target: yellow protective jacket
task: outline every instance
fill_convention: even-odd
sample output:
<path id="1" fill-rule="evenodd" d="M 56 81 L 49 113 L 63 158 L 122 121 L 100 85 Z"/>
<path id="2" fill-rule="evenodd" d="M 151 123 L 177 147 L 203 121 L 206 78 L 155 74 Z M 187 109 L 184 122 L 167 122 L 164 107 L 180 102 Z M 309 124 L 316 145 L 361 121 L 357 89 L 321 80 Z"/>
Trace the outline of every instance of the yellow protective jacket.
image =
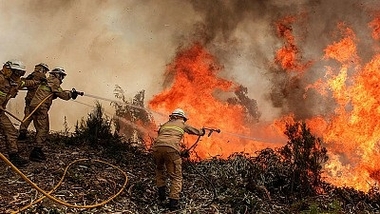
<path id="1" fill-rule="evenodd" d="M 194 135 L 200 135 L 198 136 L 204 135 L 204 131 L 201 129 L 197 129 L 193 127 L 188 125 L 181 119 L 172 119 L 167 122 L 161 126 L 158 132 L 158 136 L 155 140 L 154 145 L 153 143 L 152 150 L 153 150 L 157 147 L 159 147 L 164 146 L 173 148 L 179 152 L 180 152 L 180 144 L 183 138 L 185 132 L 186 133 Z"/>
<path id="2" fill-rule="evenodd" d="M 17 81 L 13 81 L 9 78 L 6 78 L 0 71 L 0 104 L 3 109 L 5 109 L 7 104 L 10 99 L 15 97 L 17 94 L 18 90 L 22 88 L 23 87 L 30 87 L 35 86 L 40 84 L 40 81 L 31 80 L 27 80 L 23 78 L 22 78 Z"/>
<path id="3" fill-rule="evenodd" d="M 44 79 L 46 79 L 46 75 L 43 73 L 38 71 L 34 71 L 26 77 L 26 80 L 31 80 L 40 81 Z M 25 99 L 28 105 L 30 104 L 30 102 L 34 96 L 35 93 L 38 87 L 38 85 L 34 85 L 36 86 L 28 86 L 27 89 L 28 91 L 25 97 Z"/>
<path id="4" fill-rule="evenodd" d="M 69 100 L 72 96 L 72 94 L 70 90 L 64 90 L 60 87 L 61 83 L 59 79 L 53 76 L 49 76 L 47 79 L 47 83 L 42 83 L 37 89 L 31 101 L 30 106 L 30 107 L 34 108 L 38 106 L 45 98 L 52 94 L 52 96 L 51 96 L 44 101 L 41 105 L 49 109 L 52 103 L 52 101 L 58 97 L 61 99 L 65 100 Z"/>

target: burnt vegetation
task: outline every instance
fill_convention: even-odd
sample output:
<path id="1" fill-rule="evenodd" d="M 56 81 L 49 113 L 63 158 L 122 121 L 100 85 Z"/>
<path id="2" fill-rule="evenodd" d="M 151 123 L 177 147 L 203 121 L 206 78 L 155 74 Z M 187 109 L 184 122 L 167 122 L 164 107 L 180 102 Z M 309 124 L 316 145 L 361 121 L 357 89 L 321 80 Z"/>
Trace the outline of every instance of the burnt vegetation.
<path id="1" fill-rule="evenodd" d="M 323 164 L 328 160 L 327 151 L 320 138 L 313 136 L 303 121 L 287 125 L 285 133 L 288 137 L 287 143 L 282 147 L 276 149 L 266 148 L 253 155 L 242 153 L 235 153 L 226 159 L 214 158 L 198 161 L 185 160 L 183 164 L 184 183 L 181 198 L 181 209 L 176 213 L 375 213 L 380 212 L 380 196 L 377 189 L 373 188 L 367 193 L 344 187 L 336 187 L 322 180 Z M 120 117 L 148 125 L 152 122 L 149 113 L 134 109 L 133 105 L 142 106 L 144 91 L 138 93 L 134 99 L 130 101 L 121 96 L 122 92 L 118 96 L 126 104 L 118 103 L 114 104 L 117 114 L 113 119 L 106 116 L 101 105 L 97 102 L 93 111 L 76 125 L 74 133 L 51 133 L 48 148 L 50 162 L 44 166 L 38 165 L 28 166 L 23 172 L 32 174 L 38 185 L 45 185 L 45 190 L 50 190 L 53 182 L 60 178 L 63 169 L 72 159 L 84 157 L 104 160 L 121 167 L 128 175 L 128 185 L 121 195 L 106 205 L 88 210 L 83 210 L 61 206 L 46 200 L 28 209 L 23 213 L 167 213 L 166 209 L 157 205 L 157 191 L 154 180 L 154 167 L 151 154 L 141 144 L 145 143 L 140 131 L 134 132 L 132 127 L 122 129 Z M 102 166 L 95 166 L 90 164 L 74 167 L 69 172 L 63 185 L 53 194 L 70 203 L 83 204 L 100 202 L 116 192 L 122 182 L 122 178 L 112 169 Z M 3 164 L 0 182 L 3 189 L 0 211 L 3 213 L 29 203 L 38 194 L 26 184 L 21 182 L 15 184 L 14 180 L 19 178 Z M 129 134 L 137 136 L 138 141 L 120 135 L 120 130 L 130 130 Z M 16 204 L 15 189 L 20 194 L 25 193 Z M 25 194 L 33 190 L 33 194 Z M 80 188 L 81 183 L 84 187 Z"/>

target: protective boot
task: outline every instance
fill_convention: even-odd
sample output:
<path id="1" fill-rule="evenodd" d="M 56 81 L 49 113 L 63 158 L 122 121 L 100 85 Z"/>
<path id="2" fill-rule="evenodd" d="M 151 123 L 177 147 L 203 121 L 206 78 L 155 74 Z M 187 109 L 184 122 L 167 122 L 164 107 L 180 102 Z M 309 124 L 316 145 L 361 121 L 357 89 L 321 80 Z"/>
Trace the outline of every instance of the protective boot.
<path id="1" fill-rule="evenodd" d="M 20 157 L 18 153 L 12 153 L 10 154 L 9 155 L 9 159 L 11 163 L 17 167 L 23 167 L 27 165 L 28 163 L 29 162 L 25 159 L 21 157 Z"/>
<path id="2" fill-rule="evenodd" d="M 37 162 L 42 162 L 46 160 L 46 157 L 44 153 L 43 152 L 41 147 L 33 147 L 35 148 L 31 151 L 29 159 L 32 161 Z"/>
<path id="3" fill-rule="evenodd" d="M 160 187 L 158 189 L 158 199 L 160 204 L 164 204 L 163 203 L 166 199 L 166 187 L 164 186 Z"/>
<path id="4" fill-rule="evenodd" d="M 27 138 L 27 131 L 25 130 L 20 130 L 18 138 L 18 140 L 23 141 L 21 140 L 26 140 Z"/>
<path id="5" fill-rule="evenodd" d="M 172 211 L 178 210 L 180 208 L 179 205 L 179 200 L 177 199 L 171 199 L 170 197 L 169 202 L 169 210 Z"/>

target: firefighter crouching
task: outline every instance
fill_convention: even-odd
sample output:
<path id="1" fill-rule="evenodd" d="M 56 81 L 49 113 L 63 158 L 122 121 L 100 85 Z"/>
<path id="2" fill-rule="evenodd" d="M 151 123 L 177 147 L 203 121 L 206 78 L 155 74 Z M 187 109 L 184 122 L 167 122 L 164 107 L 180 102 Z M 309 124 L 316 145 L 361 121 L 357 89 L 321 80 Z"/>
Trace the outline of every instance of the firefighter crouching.
<path id="1" fill-rule="evenodd" d="M 28 162 L 27 160 L 19 156 L 19 152 L 17 143 L 18 132 L 7 115 L 5 111 L 8 101 L 12 98 L 16 97 L 18 90 L 23 87 L 27 87 L 37 85 L 41 82 L 40 81 L 28 80 L 21 78 L 26 72 L 25 67 L 22 62 L 16 60 L 12 60 L 6 62 L 3 66 L 3 68 L 0 73 L 0 102 L 2 110 L 0 110 L 0 123 L 1 129 L 5 137 L 5 141 L 7 149 L 9 155 L 9 159 L 15 166 L 20 167 L 25 166 Z"/>
<path id="2" fill-rule="evenodd" d="M 169 204 L 169 209 L 172 211 L 179 209 L 179 203 L 180 193 L 182 189 L 182 161 L 180 153 L 180 144 L 185 133 L 201 136 L 205 134 L 205 129 L 197 129 L 186 124 L 187 118 L 184 111 L 181 109 L 175 109 L 169 117 L 169 121 L 165 123 L 159 128 L 157 137 L 152 147 L 154 161 L 156 165 L 156 183 L 158 190 L 158 199 L 161 204 L 166 200 L 166 179 L 164 171 L 166 171 L 169 176 L 170 181 Z"/>
<path id="3" fill-rule="evenodd" d="M 25 98 L 24 119 L 20 126 L 18 140 L 25 140 L 27 136 L 27 131 L 28 127 L 32 121 L 32 117 L 29 116 L 30 112 L 30 104 L 33 97 L 38 87 L 38 84 L 37 86 L 33 86 L 27 87 L 27 93 L 25 97 Z M 40 64 L 35 65 L 34 71 L 25 78 L 28 80 L 45 80 L 46 78 L 46 74 L 49 70 L 49 66 L 47 64 L 43 63 L 38 63 Z"/>
<path id="4" fill-rule="evenodd" d="M 31 115 L 33 122 L 34 126 L 36 130 L 35 143 L 34 147 L 30 154 L 30 160 L 32 161 L 41 162 L 46 160 L 46 156 L 42 150 L 46 142 L 50 127 L 49 122 L 49 115 L 48 113 L 54 99 L 59 98 L 63 100 L 76 99 L 78 95 L 83 95 L 83 92 L 79 92 L 74 89 L 70 90 L 64 90 L 60 87 L 66 75 L 65 71 L 62 67 L 57 67 L 50 71 L 46 82 L 42 83 L 37 89 L 31 101 L 29 111 L 31 112 L 37 108 L 37 110 Z"/>

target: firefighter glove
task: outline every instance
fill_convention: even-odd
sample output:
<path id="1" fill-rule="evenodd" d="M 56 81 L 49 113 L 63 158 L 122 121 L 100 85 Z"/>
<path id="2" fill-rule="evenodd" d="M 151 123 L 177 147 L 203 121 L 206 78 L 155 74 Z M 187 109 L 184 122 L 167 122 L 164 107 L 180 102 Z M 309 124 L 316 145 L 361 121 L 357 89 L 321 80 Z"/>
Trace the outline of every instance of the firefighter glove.
<path id="1" fill-rule="evenodd" d="M 74 101 L 77 97 L 78 95 L 78 93 L 75 89 L 74 87 L 71 91 L 71 97 Z"/>
<path id="2" fill-rule="evenodd" d="M 181 152 L 180 155 L 181 157 L 185 158 L 189 158 L 190 156 L 189 150 L 185 150 Z"/>
<path id="3" fill-rule="evenodd" d="M 84 92 L 77 91 L 75 88 L 72 88 L 71 93 L 71 97 L 74 101 L 76 99 L 78 95 L 83 96 L 84 94 Z"/>

